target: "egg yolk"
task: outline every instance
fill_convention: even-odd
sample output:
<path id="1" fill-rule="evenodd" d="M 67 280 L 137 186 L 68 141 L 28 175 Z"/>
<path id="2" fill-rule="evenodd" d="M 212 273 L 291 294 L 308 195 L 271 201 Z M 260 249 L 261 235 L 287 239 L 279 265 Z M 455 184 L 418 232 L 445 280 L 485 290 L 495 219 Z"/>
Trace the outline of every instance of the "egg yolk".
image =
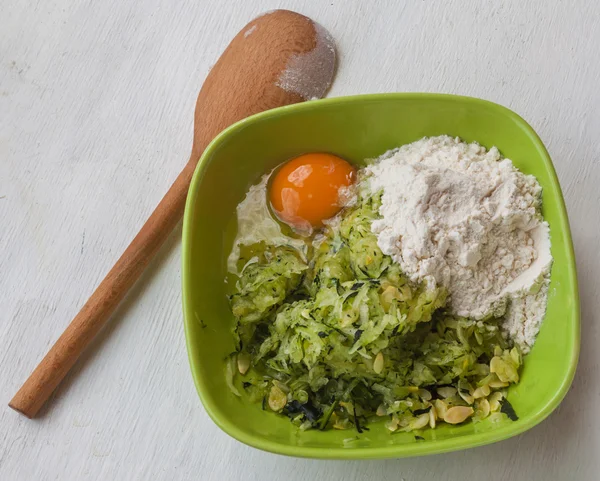
<path id="1" fill-rule="evenodd" d="M 312 153 L 302 155 L 287 162 L 275 172 L 270 188 L 270 199 L 273 210 L 280 219 L 297 230 L 310 232 L 314 228 L 323 227 L 323 221 L 336 215 L 342 207 L 340 203 L 340 189 L 351 185 L 355 178 L 355 169 L 347 162 L 341 158 L 331 154 L 323 153 Z"/>

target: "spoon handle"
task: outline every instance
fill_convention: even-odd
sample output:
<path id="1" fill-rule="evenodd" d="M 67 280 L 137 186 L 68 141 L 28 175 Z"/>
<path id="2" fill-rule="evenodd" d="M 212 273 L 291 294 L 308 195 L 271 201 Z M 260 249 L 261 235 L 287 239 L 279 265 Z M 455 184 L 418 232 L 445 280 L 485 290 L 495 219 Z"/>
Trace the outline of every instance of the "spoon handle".
<path id="1" fill-rule="evenodd" d="M 126 250 L 77 315 L 10 402 L 9 406 L 28 417 L 33 418 L 105 323 L 182 217 L 188 190 L 196 164 L 203 150 L 219 132 L 236 122 L 259 112 L 299 102 L 314 97 L 322 97 L 330 86 L 335 70 L 335 50 L 332 38 L 324 29 L 305 16 L 286 10 L 275 10 L 254 19 L 236 35 L 207 76 L 198 96 L 194 120 L 194 139 L 190 160 L 155 210 Z"/>
<path id="2" fill-rule="evenodd" d="M 113 267 L 66 329 L 9 403 L 10 407 L 30 418 L 34 417 L 86 348 L 103 326 L 138 278 L 182 217 L 188 190 L 196 163 L 190 161 L 186 166 L 133 240 Z"/>

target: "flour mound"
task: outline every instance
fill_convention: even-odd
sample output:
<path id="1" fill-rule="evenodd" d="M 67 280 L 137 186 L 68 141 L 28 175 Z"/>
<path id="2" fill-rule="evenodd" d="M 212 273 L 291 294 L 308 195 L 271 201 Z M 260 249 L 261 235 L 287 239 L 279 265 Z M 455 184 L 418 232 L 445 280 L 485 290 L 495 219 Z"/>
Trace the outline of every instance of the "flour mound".
<path id="1" fill-rule="evenodd" d="M 477 143 L 468 144 L 447 135 L 423 139 L 386 153 L 366 169 L 366 179 L 372 192 L 382 191 L 381 219 L 372 222 L 372 231 L 377 235 L 379 247 L 397 263 L 411 280 L 446 286 L 450 295 L 449 307 L 453 314 L 480 320 L 489 315 L 499 316 L 504 314 L 509 303 L 526 295 L 536 285 L 539 298 L 540 286 L 551 265 L 550 244 L 547 225 L 540 215 L 541 188 L 536 179 L 517 170 L 509 159 L 502 158 L 495 146 L 488 151 Z M 512 315 L 512 332 L 527 332 L 531 343 L 535 340 L 536 329 L 522 329 L 516 325 L 523 316 Z M 545 310 L 545 295 L 543 301 L 533 303 L 539 321 Z"/>

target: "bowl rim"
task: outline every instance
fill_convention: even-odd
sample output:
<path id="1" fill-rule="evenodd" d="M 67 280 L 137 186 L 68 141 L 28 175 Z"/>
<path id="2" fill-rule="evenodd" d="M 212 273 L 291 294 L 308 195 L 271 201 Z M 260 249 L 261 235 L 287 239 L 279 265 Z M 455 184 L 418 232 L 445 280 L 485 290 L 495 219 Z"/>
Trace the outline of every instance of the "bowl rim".
<path id="1" fill-rule="evenodd" d="M 235 123 L 216 136 L 203 152 L 194 171 L 186 201 L 183 224 L 182 244 L 182 299 L 187 352 L 193 379 L 199 396 L 208 415 L 223 431 L 244 444 L 269 452 L 297 457 L 328 459 L 364 459 L 395 458 L 443 453 L 485 445 L 504 440 L 527 431 L 541 422 L 555 410 L 564 398 L 572 383 L 577 366 L 580 348 L 580 303 L 574 251 L 565 203 L 559 181 L 551 159 L 543 143 L 532 127 L 520 116 L 508 108 L 493 102 L 478 98 L 451 94 L 414 92 L 416 93 L 394 93 L 368 94 L 338 97 L 303 102 L 258 113 Z M 198 348 L 192 340 L 191 324 L 194 319 L 190 301 L 191 294 L 187 287 L 191 278 L 190 258 L 192 249 L 190 238 L 192 227 L 192 212 L 208 160 L 223 141 L 243 129 L 249 124 L 265 119 L 307 110 L 340 104 L 367 101 L 403 100 L 402 99 L 440 100 L 440 99 L 472 104 L 480 107 L 491 108 L 510 118 L 523 129 L 539 152 L 548 170 L 550 179 L 558 188 L 557 203 L 560 213 L 559 228 L 564 231 L 568 274 L 574 302 L 573 320 L 571 328 L 575 339 L 567 373 L 559 388 L 537 412 L 514 423 L 499 426 L 494 430 L 448 438 L 433 442 L 366 447 L 318 447 L 285 445 L 261 436 L 248 433 L 220 414 L 218 408 L 204 392 L 206 384 L 197 356 Z"/>

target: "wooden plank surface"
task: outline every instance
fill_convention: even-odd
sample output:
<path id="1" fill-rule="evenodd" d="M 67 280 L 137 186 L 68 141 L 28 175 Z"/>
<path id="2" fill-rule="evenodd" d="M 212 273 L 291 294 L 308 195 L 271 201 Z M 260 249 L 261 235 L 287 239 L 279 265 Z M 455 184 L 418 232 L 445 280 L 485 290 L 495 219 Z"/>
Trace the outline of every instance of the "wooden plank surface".
<path id="1" fill-rule="evenodd" d="M 0 0 L 0 401 L 0 480 L 175 479 L 232 480 L 452 480 L 457 479 L 596 480 L 600 471 L 600 353 L 599 239 L 600 131 L 600 4 L 587 0 L 568 2 L 528 1 L 480 2 L 464 0 L 431 1 L 361 0 L 220 1 L 112 0 L 89 2 Z M 447 92 L 482 97 L 505 105 L 522 115 L 539 133 L 555 163 L 568 206 L 578 262 L 582 309 L 582 353 L 574 386 L 562 405 L 544 424 L 512 440 L 469 451 L 417 459 L 363 462 L 327 462 L 292 459 L 263 453 L 232 440 L 214 425 L 202 408 L 192 382 L 184 346 L 180 292 L 180 229 L 175 233 L 140 282 L 37 420 L 27 421 L 5 405 L 115 261 L 184 165 L 190 152 L 194 101 L 204 77 L 232 36 L 256 14 L 275 8 L 290 8 L 321 22 L 336 38 L 340 55 L 339 71 L 330 96 L 393 91 Z"/>

